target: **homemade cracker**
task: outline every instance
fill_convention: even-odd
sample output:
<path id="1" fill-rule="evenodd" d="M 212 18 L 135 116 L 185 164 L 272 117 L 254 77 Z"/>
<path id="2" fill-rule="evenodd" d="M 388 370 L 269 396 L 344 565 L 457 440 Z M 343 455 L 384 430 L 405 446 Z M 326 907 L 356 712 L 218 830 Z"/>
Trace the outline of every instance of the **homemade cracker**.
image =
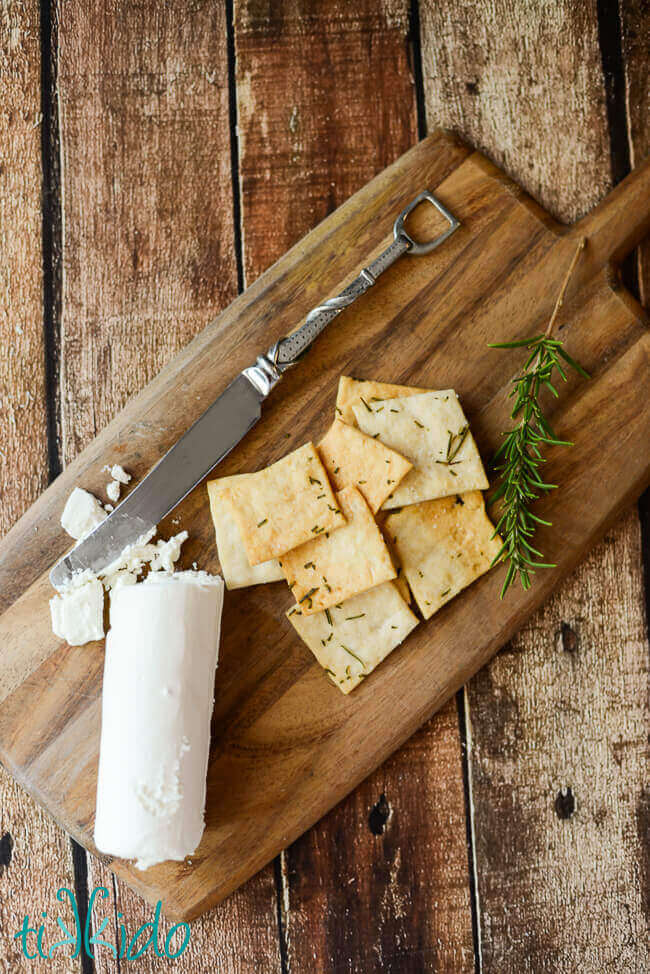
<path id="1" fill-rule="evenodd" d="M 348 486 L 336 495 L 336 501 L 345 516 L 346 523 L 333 532 L 322 535 L 285 554 L 279 561 L 297 603 L 306 616 L 330 607 L 396 576 L 390 554 L 380 531 L 364 498 L 355 487 Z"/>
<path id="2" fill-rule="evenodd" d="M 390 554 L 393 565 L 397 574 L 395 579 L 391 583 L 396 586 L 400 594 L 406 603 L 410 605 L 411 601 L 411 594 L 409 586 L 402 569 L 398 555 L 385 523 L 379 525 L 383 537 Z"/>
<path id="3" fill-rule="evenodd" d="M 417 617 L 412 613 L 391 582 L 386 582 L 347 600 L 339 606 L 307 616 L 297 604 L 287 614 L 293 626 L 334 683 L 346 694 L 353 689 L 406 638 L 418 623 Z"/>
<path id="4" fill-rule="evenodd" d="M 396 587 L 401 596 L 406 603 L 410 605 L 411 599 L 411 593 L 406 579 L 400 567 L 397 569 L 398 573 L 397 577 L 393 580 L 392 584 Z"/>
<path id="5" fill-rule="evenodd" d="M 420 611 L 427 620 L 443 605 L 487 571 L 501 547 L 501 539 L 492 537 L 494 529 L 485 511 L 484 498 L 478 490 L 465 494 L 429 501 L 406 507 L 386 518 L 386 528 L 397 551 L 405 575 Z"/>
<path id="6" fill-rule="evenodd" d="M 362 405 L 364 401 L 370 406 L 375 401 L 419 394 L 430 390 L 420 388 L 368 380 L 356 380 L 347 376 L 340 376 L 336 404 L 336 417 L 348 424 L 353 426 L 357 425 L 353 409 L 354 405 Z"/>
<path id="7" fill-rule="evenodd" d="M 241 474 L 216 479 L 208 482 L 207 486 L 211 513 L 214 525 L 219 559 L 226 586 L 230 590 L 258 584 L 269 583 L 284 579 L 283 573 L 276 558 L 253 566 L 249 562 L 238 524 L 221 496 L 223 490 L 247 479 L 252 474 Z"/>
<path id="8" fill-rule="evenodd" d="M 333 487 L 337 491 L 349 485 L 356 486 L 365 498 L 373 513 L 377 512 L 388 496 L 412 468 L 412 463 L 382 443 L 340 420 L 336 420 L 318 446 L 318 451 Z"/>
<path id="9" fill-rule="evenodd" d="M 337 504 L 325 471 L 313 443 L 309 442 L 270 466 L 245 478 L 221 492 L 222 498 L 238 524 L 250 564 L 253 566 L 280 556 L 318 534 L 336 530 L 346 522 Z"/>
<path id="10" fill-rule="evenodd" d="M 352 406 L 360 429 L 371 436 L 377 436 L 387 446 L 399 452 L 413 463 L 413 467 L 383 504 L 383 509 L 390 509 L 471 490 L 484 490 L 489 486 L 480 456 L 454 389 L 428 392 L 412 396 Z"/>

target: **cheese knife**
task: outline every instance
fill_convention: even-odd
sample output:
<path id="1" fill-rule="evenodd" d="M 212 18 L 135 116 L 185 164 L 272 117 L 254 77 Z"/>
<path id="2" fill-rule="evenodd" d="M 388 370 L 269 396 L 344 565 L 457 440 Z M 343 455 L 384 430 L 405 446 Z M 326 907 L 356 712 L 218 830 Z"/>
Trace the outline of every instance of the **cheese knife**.
<path id="1" fill-rule="evenodd" d="M 280 339 L 251 366 L 242 371 L 111 514 L 56 564 L 50 572 L 50 582 L 58 590 L 70 583 L 75 575 L 86 570 L 99 574 L 129 546 L 156 526 L 240 441 L 260 419 L 262 404 L 288 369 L 298 364 L 328 324 L 359 297 L 374 285 L 379 276 L 403 255 L 420 256 L 430 253 L 453 234 L 461 224 L 431 192 L 425 191 L 414 198 L 395 220 L 392 243 L 341 292 L 311 310 L 302 325 L 294 332 Z M 405 229 L 406 220 L 415 208 L 424 203 L 432 205 L 446 221 L 447 228 L 432 240 L 416 241 Z"/>

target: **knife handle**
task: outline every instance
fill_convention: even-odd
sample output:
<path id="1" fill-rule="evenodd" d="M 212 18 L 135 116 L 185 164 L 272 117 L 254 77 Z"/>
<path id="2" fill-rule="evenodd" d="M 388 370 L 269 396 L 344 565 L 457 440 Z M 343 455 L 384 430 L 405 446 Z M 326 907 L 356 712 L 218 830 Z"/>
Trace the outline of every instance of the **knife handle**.
<path id="1" fill-rule="evenodd" d="M 280 339 L 269 350 L 265 356 L 260 356 L 254 369 L 263 372 L 256 377 L 265 387 L 272 376 L 272 388 L 286 370 L 296 365 L 307 352 L 315 340 L 332 320 L 376 283 L 377 278 L 403 255 L 420 256 L 430 253 L 441 244 L 460 226 L 459 222 L 431 192 L 423 191 L 398 215 L 393 228 L 394 241 L 373 261 L 339 294 L 323 302 L 309 312 L 303 324 L 293 333 Z M 424 201 L 433 205 L 449 224 L 446 230 L 431 241 L 415 241 L 405 229 L 405 222 L 410 213 Z"/>

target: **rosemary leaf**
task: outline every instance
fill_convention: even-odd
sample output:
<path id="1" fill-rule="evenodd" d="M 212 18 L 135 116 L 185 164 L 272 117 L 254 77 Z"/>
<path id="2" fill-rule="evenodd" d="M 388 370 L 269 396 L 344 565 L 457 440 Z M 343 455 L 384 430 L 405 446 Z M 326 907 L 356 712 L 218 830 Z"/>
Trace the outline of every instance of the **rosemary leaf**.
<path id="1" fill-rule="evenodd" d="M 555 372 L 566 383 L 567 375 L 561 364 L 560 359 L 585 379 L 589 374 L 563 349 L 562 341 L 551 336 L 569 281 L 586 240 L 581 238 L 565 277 L 548 325 L 545 332 L 528 339 L 502 343 L 491 343 L 489 347 L 503 349 L 526 348 L 530 353 L 520 373 L 513 379 L 510 397 L 514 401 L 510 417 L 518 422 L 503 434 L 503 440 L 491 461 L 500 481 L 490 499 L 491 505 L 500 502 L 499 518 L 494 536 L 500 535 L 503 543 L 492 564 L 508 563 L 501 593 L 501 599 L 518 577 L 524 591 L 531 587 L 531 576 L 538 568 L 556 567 L 545 561 L 543 554 L 530 543 L 539 525 L 550 526 L 550 522 L 533 513 L 529 507 L 543 495 L 557 488 L 556 484 L 547 483 L 539 471 L 545 460 L 541 453 L 541 447 L 568 447 L 573 444 L 557 437 L 543 412 L 540 394 L 545 388 L 557 399 L 558 393 L 553 383 Z M 447 452 L 447 462 L 455 456 L 460 446 L 453 452 L 451 437 Z"/>

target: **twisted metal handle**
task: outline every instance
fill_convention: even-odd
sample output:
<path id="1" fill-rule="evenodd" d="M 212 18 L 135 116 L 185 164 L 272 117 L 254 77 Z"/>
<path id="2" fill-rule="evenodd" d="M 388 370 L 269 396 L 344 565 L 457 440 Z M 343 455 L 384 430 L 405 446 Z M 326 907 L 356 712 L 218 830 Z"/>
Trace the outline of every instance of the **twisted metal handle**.
<path id="1" fill-rule="evenodd" d="M 420 256 L 431 252 L 452 234 L 461 224 L 429 191 L 423 191 L 399 215 L 394 222 L 394 241 L 339 294 L 321 303 L 309 312 L 302 326 L 293 333 L 278 340 L 269 350 L 266 355 L 258 357 L 256 366 L 245 372 L 265 396 L 276 385 L 285 371 L 298 363 L 328 324 L 359 297 L 375 284 L 377 278 L 401 256 L 408 253 L 414 256 Z M 448 228 L 433 240 L 421 242 L 414 240 L 405 229 L 405 220 L 412 211 L 423 202 L 431 203 L 448 222 Z"/>
<path id="2" fill-rule="evenodd" d="M 307 352 L 315 340 L 332 320 L 364 293 L 373 286 L 378 276 L 410 248 L 405 236 L 399 236 L 380 256 L 361 272 L 355 280 L 337 295 L 323 302 L 309 312 L 303 325 L 295 332 L 279 340 L 269 351 L 268 356 L 277 368 L 282 372 L 296 364 Z"/>

